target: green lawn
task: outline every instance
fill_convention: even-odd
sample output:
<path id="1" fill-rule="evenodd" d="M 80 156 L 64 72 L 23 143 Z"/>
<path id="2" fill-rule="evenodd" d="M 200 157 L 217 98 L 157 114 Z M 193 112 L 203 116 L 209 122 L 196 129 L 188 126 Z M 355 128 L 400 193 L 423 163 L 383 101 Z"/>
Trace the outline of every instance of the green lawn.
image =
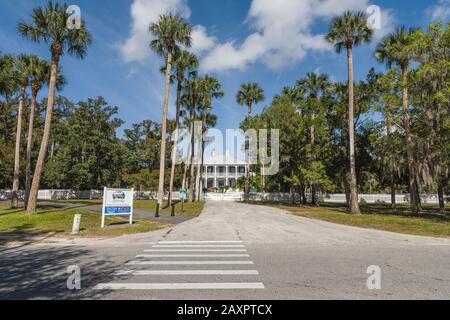
<path id="1" fill-rule="evenodd" d="M 175 201 L 176 205 L 175 206 L 176 211 L 175 211 L 177 215 L 196 216 L 200 215 L 204 207 L 205 203 L 204 201 L 192 203 L 184 203 L 184 210 L 182 213 L 181 206 L 181 202 Z M 134 203 L 134 208 L 151 212 L 155 212 L 156 206 L 157 201 L 153 200 L 135 200 Z M 85 205 L 102 205 L 102 200 L 64 200 L 62 201 L 51 201 L 58 203 L 65 203 Z M 160 212 L 163 214 L 171 214 L 171 209 L 165 204 Z"/>
<path id="2" fill-rule="evenodd" d="M 387 204 L 369 204 L 361 205 L 362 215 L 352 215 L 346 212 L 345 206 L 338 204 L 326 204 L 319 208 L 314 207 L 288 204 L 264 203 L 255 202 L 254 204 L 261 205 L 268 205 L 282 209 L 296 215 L 308 218 L 317 219 L 335 223 L 365 228 L 369 228 L 400 233 L 424 236 L 443 237 L 450 237 L 450 214 L 444 215 L 440 214 L 437 206 L 429 205 L 424 205 L 423 212 L 420 216 L 411 216 L 409 207 L 405 205 L 398 206 L 397 210 L 394 213 Z"/>
<path id="3" fill-rule="evenodd" d="M 168 225 L 148 219 L 134 219 L 134 225 L 129 225 L 127 217 L 107 217 L 106 222 L 107 226 L 104 230 L 100 228 L 101 218 L 100 214 L 80 209 L 72 209 L 64 210 L 52 208 L 41 208 L 36 215 L 28 215 L 20 210 L 12 210 L 8 209 L 9 203 L 0 203 L 0 242 L 8 242 L 8 238 L 12 237 L 16 240 L 21 238 L 25 239 L 33 236 L 49 234 L 53 234 L 57 236 L 70 236 L 74 215 L 77 214 L 82 214 L 81 225 L 81 233 L 77 236 L 86 237 L 113 237 L 128 234 L 142 233 L 157 230 Z"/>

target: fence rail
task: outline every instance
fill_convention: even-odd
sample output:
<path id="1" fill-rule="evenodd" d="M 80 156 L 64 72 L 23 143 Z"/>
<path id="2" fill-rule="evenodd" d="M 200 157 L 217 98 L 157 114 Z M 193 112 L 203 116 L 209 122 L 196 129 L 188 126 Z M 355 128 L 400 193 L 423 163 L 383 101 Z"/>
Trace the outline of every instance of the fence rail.
<path id="1" fill-rule="evenodd" d="M 68 190 L 39 190 L 38 195 L 38 200 L 44 201 L 57 200 L 98 200 L 103 198 L 103 190 L 86 190 L 82 191 Z M 157 192 L 144 192 L 136 191 L 134 194 L 134 200 L 157 200 Z M 7 200 L 11 199 L 12 195 L 11 190 L 0 190 L 0 200 Z M 180 197 L 179 192 L 173 192 L 173 200 L 178 200 Z M 18 195 L 20 200 L 24 200 L 24 191 L 19 191 Z M 163 198 L 168 198 L 168 194 L 167 192 Z"/>
<path id="2" fill-rule="evenodd" d="M 103 198 L 103 190 L 86 190 L 82 191 L 68 190 L 40 190 L 38 194 L 38 200 L 94 200 Z M 259 201 L 288 202 L 292 202 L 293 193 L 255 193 L 250 196 L 250 200 Z M 359 194 L 359 201 L 369 203 L 391 203 L 391 196 L 388 194 Z M 234 193 L 214 194 L 210 193 L 206 195 L 206 200 L 218 200 L 216 201 L 230 200 L 230 201 L 243 199 L 243 193 L 232 192 Z M 319 196 L 320 202 L 331 203 L 346 203 L 346 194 L 328 194 Z M 136 191 L 133 196 L 137 200 L 157 200 L 157 193 L 152 191 L 142 192 Z M 439 203 L 437 194 L 420 194 L 422 203 L 435 204 Z M 396 194 L 396 202 L 399 204 L 411 202 L 409 194 Z M 0 200 L 6 200 L 11 199 L 12 194 L 11 190 L 0 190 Z M 179 192 L 174 192 L 173 199 L 177 200 L 180 199 Z M 19 199 L 23 200 L 24 196 L 24 191 L 18 191 Z M 295 201 L 300 202 L 300 194 L 295 194 Z M 450 202 L 450 197 L 446 195 L 446 203 Z M 166 192 L 164 198 L 168 199 L 168 193 Z M 312 195 L 308 194 L 307 196 L 310 201 Z"/>

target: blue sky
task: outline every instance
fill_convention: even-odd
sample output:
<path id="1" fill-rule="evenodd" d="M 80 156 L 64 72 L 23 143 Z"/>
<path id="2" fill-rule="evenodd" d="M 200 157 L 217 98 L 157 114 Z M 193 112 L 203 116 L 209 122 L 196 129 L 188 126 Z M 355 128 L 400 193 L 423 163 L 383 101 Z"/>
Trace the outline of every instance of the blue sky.
<path id="1" fill-rule="evenodd" d="M 254 109 L 257 114 L 283 86 L 290 85 L 311 71 L 329 74 L 335 80 L 343 82 L 346 78 L 345 54 L 338 55 L 327 46 L 322 35 L 327 32 L 329 22 L 333 16 L 349 9 L 365 10 L 370 5 L 379 5 L 382 13 L 382 28 L 376 34 L 377 39 L 401 25 L 424 28 L 429 22 L 439 19 L 448 22 L 450 15 L 450 0 L 423 1 L 413 0 L 388 1 L 346 0 L 107 0 L 74 0 L 66 3 L 79 5 L 94 40 L 86 59 L 82 61 L 66 55 L 60 61 L 69 83 L 61 94 L 75 101 L 103 95 L 110 104 L 119 106 L 120 115 L 126 122 L 122 129 L 145 119 L 161 120 L 164 85 L 163 76 L 157 72 L 163 61 L 148 49 L 150 35 L 146 31 L 149 23 L 156 20 L 159 15 L 170 11 L 182 15 L 194 26 L 194 45 L 192 50 L 199 55 L 201 62 L 200 71 L 218 78 L 223 85 L 225 97 L 214 103 L 214 111 L 219 117 L 218 129 L 237 128 L 245 113 L 245 109 L 235 103 L 234 98 L 240 84 L 244 82 L 253 81 L 260 83 L 266 93 L 267 100 Z M 48 59 L 50 55 L 47 46 L 30 43 L 18 36 L 16 29 L 19 21 L 28 21 L 33 7 L 47 1 L 15 0 L 0 0 L 0 50 L 4 53 L 35 53 Z M 364 79 L 371 66 L 383 70 L 371 57 L 377 40 L 370 45 L 365 45 L 355 50 L 355 79 Z M 171 116 L 174 116 L 174 88 L 172 88 L 171 105 Z M 43 90 L 41 97 L 47 93 Z"/>

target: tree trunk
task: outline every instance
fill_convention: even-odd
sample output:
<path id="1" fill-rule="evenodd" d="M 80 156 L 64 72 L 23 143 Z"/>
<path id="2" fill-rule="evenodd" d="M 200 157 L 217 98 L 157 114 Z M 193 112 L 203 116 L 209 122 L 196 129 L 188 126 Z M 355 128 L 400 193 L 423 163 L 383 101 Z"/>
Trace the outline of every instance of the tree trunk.
<path id="1" fill-rule="evenodd" d="M 194 182 L 195 168 L 194 164 L 195 154 L 195 134 L 194 130 L 195 128 L 193 110 L 191 110 L 191 158 L 189 166 L 190 164 L 189 189 L 189 195 L 188 199 L 190 202 L 195 200 L 194 199 Z"/>
<path id="2" fill-rule="evenodd" d="M 249 142 L 249 138 L 250 137 L 246 136 L 246 146 L 248 150 L 246 150 L 246 156 L 245 177 L 245 182 L 244 199 L 247 203 L 248 202 L 250 198 L 250 173 L 249 154 L 249 148 L 250 150 Z M 252 115 L 252 104 L 250 100 L 248 102 L 248 118 L 250 119 Z"/>
<path id="3" fill-rule="evenodd" d="M 391 169 L 390 182 L 391 202 L 391 209 L 394 210 L 396 209 L 396 200 L 395 179 L 395 169 L 392 158 L 389 160 Z M 387 128 L 388 142 L 391 146 L 390 148 L 391 154 L 392 157 L 394 153 L 393 146 L 391 139 L 392 137 L 391 123 L 391 119 L 389 114 L 386 114 L 386 124 Z"/>
<path id="4" fill-rule="evenodd" d="M 202 143 L 202 137 L 200 137 L 200 141 L 198 143 L 198 150 L 197 169 L 195 189 L 195 197 L 196 201 L 200 201 L 200 187 L 201 181 L 200 183 L 201 175 L 201 170 L 202 172 L 201 165 L 201 161 Z"/>
<path id="5" fill-rule="evenodd" d="M 403 92 L 402 96 L 403 120 L 405 135 L 407 150 L 408 169 L 409 179 L 409 189 L 411 201 L 412 213 L 413 215 L 417 215 L 419 212 L 419 205 L 417 195 L 417 190 L 416 186 L 415 177 L 414 148 L 411 135 L 410 128 L 409 114 L 408 105 L 408 95 L 407 78 L 408 68 L 402 68 L 402 82 Z"/>
<path id="6" fill-rule="evenodd" d="M 36 107 L 36 101 L 37 91 L 32 90 L 31 104 L 30 108 L 29 123 L 27 140 L 26 161 L 26 171 L 25 194 L 25 208 L 29 207 L 28 206 L 28 202 L 31 185 L 31 177 L 32 155 L 33 131 L 34 123 L 34 119 Z"/>
<path id="7" fill-rule="evenodd" d="M 305 189 L 305 185 L 302 183 L 300 186 L 301 201 L 302 205 L 306 205 L 307 203 L 307 199 Z"/>
<path id="8" fill-rule="evenodd" d="M 161 207 L 163 206 L 164 190 L 165 166 L 166 145 L 167 125 L 167 120 L 168 108 L 170 92 L 170 84 L 172 64 L 172 52 L 169 51 L 167 55 L 166 79 L 165 88 L 164 108 L 163 112 L 162 123 L 161 142 L 160 161 L 160 173 L 159 178 L 158 199 L 158 203 Z"/>
<path id="9" fill-rule="evenodd" d="M 354 129 L 354 96 L 353 63 L 352 48 L 348 48 L 348 74 L 349 78 L 348 82 L 349 98 L 349 117 L 348 121 L 349 127 L 349 140 L 350 154 L 349 152 L 350 160 L 350 171 L 351 175 L 350 184 L 350 209 L 352 214 L 360 214 L 360 210 L 358 202 L 357 180 L 356 171 L 355 143 Z"/>
<path id="10" fill-rule="evenodd" d="M 184 174 L 183 172 L 182 188 L 185 189 L 186 189 L 187 179 L 187 174 L 189 170 L 189 158 L 192 156 L 190 155 L 191 149 L 191 145 L 190 143 L 188 144 L 187 157 L 185 163 Z M 192 136 L 192 131 L 190 128 L 190 133 Z"/>
<path id="11" fill-rule="evenodd" d="M 28 202 L 27 213 L 30 214 L 35 214 L 36 212 L 37 200 L 40 183 L 41 178 L 45 159 L 47 151 L 50 134 L 52 116 L 54 100 L 55 88 L 58 69 L 59 60 L 59 56 L 52 54 L 51 71 L 49 86 L 49 91 L 47 104 L 45 121 L 44 128 L 40 150 L 36 165 Z"/>
<path id="12" fill-rule="evenodd" d="M 200 188 L 198 197 L 198 201 L 202 201 L 204 197 L 203 192 L 204 187 L 203 180 L 204 159 L 205 144 L 205 140 L 206 128 L 206 113 L 203 118 L 202 127 L 201 147 L 201 162 L 200 169 L 201 167 L 200 174 Z"/>
<path id="13" fill-rule="evenodd" d="M 315 129 L 314 125 L 315 115 L 316 114 L 312 113 L 311 116 L 312 123 L 310 127 L 310 137 L 311 157 L 311 162 L 315 162 Z M 317 191 L 317 184 L 313 182 L 311 187 L 312 195 L 312 205 L 314 206 L 318 206 Z"/>
<path id="14" fill-rule="evenodd" d="M 13 185 L 12 190 L 11 209 L 17 209 L 19 200 L 18 198 L 19 186 L 20 162 L 20 148 L 21 140 L 22 122 L 22 118 L 24 99 L 27 85 L 23 85 L 21 89 L 19 100 L 19 106 L 18 106 L 16 135 L 15 150 L 14 166 Z"/>
<path id="15" fill-rule="evenodd" d="M 444 214 L 445 212 L 445 202 L 443 188 L 444 190 L 443 184 L 443 180 L 444 179 L 440 178 L 438 180 L 438 195 L 439 203 L 440 213 Z"/>
<path id="16" fill-rule="evenodd" d="M 180 109 L 182 89 L 182 82 L 178 81 L 177 93 L 176 108 L 176 124 L 174 136 L 174 146 L 172 152 L 172 159 L 171 172 L 169 190 L 169 197 L 168 202 L 169 206 L 172 206 L 173 194 L 173 188 L 175 172 L 176 163 L 177 155 L 177 147 L 179 134 L 180 122 Z"/>

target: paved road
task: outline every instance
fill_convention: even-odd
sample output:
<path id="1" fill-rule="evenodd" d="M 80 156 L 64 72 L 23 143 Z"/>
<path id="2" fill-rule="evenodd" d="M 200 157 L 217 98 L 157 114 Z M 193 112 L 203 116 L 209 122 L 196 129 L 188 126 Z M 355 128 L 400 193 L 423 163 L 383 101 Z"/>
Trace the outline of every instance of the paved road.
<path id="1" fill-rule="evenodd" d="M 440 239 L 410 236 L 338 225 L 293 216 L 274 208 L 233 203 L 208 202 L 200 217 L 167 229 L 144 235 L 128 236 L 112 240 L 79 243 L 71 245 L 34 245 L 0 252 L 0 298 L 46 298 L 149 299 L 433 299 L 450 299 L 450 239 Z M 65 268 L 70 264 L 80 265 L 82 272 L 82 291 L 67 291 Z M 374 264 L 381 268 L 381 290 L 367 290 L 367 268 Z"/>

